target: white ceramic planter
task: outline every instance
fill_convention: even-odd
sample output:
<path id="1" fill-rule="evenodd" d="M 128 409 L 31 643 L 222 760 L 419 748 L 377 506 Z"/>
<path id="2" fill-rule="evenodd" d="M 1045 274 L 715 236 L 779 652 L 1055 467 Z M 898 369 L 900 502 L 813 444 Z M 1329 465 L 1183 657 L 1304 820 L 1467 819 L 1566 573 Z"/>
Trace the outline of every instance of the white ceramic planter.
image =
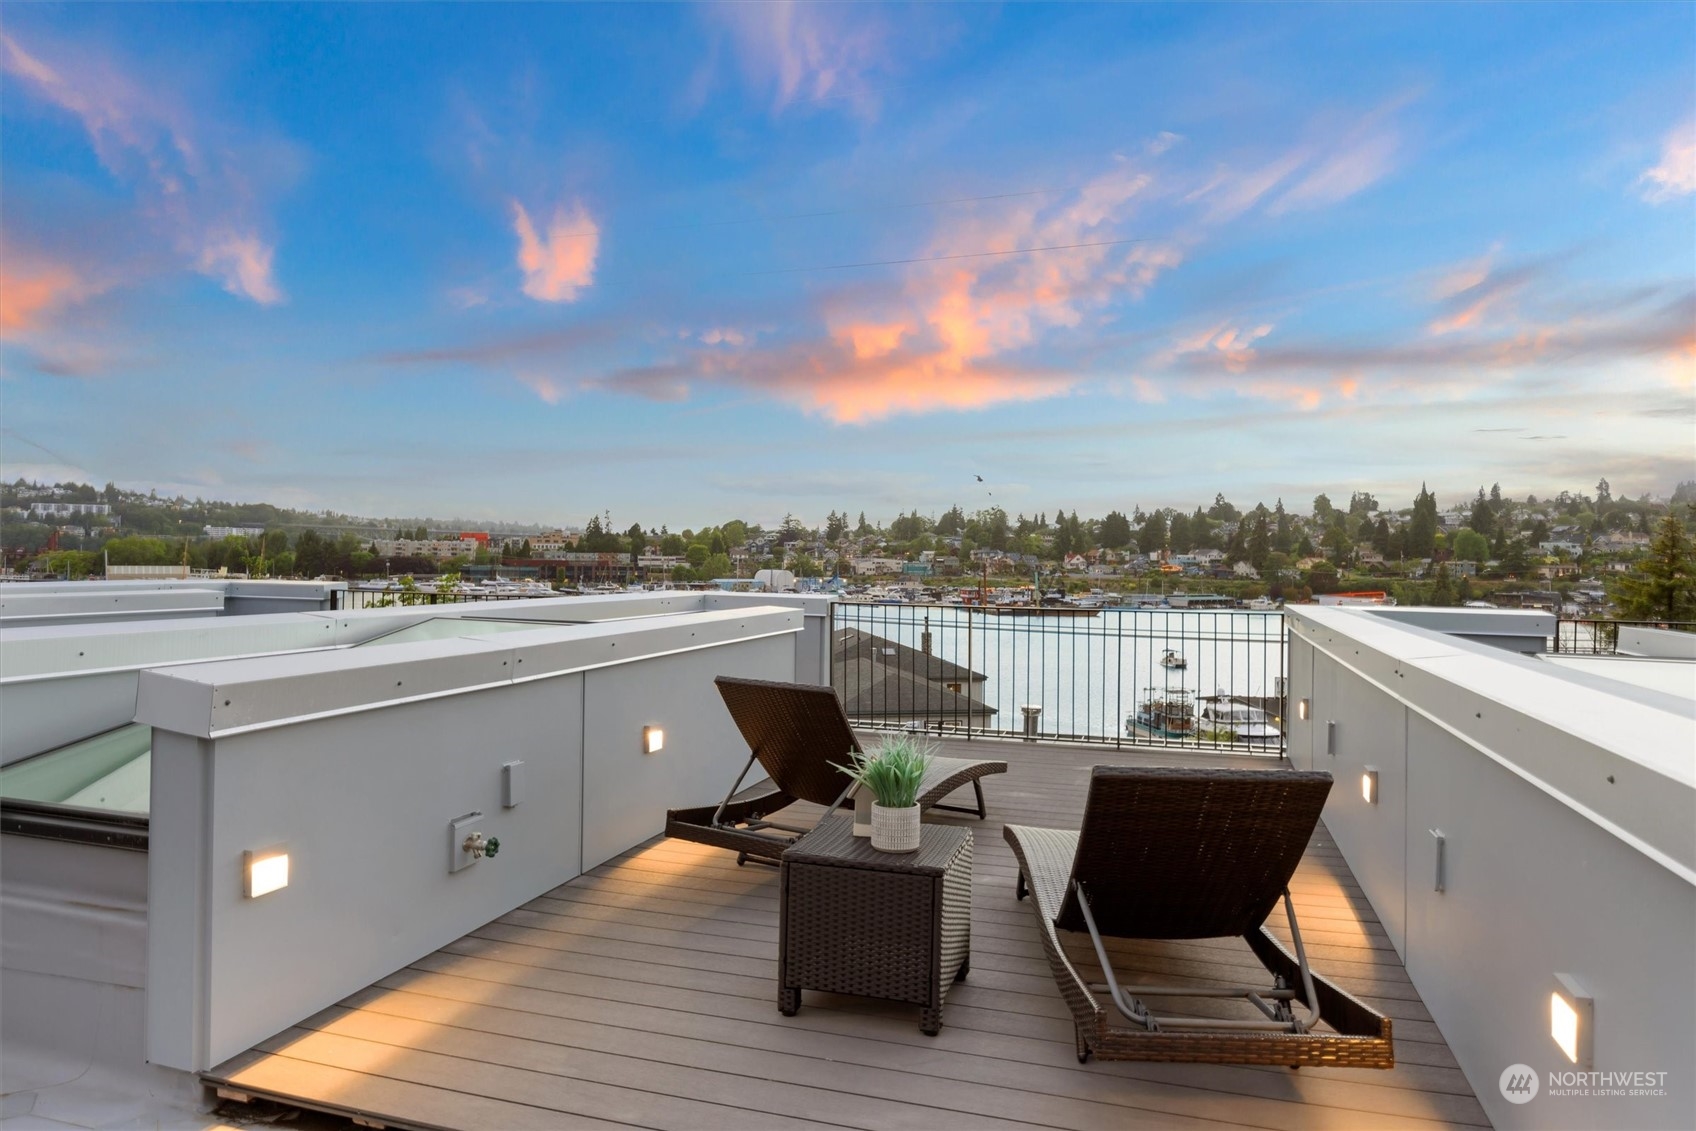
<path id="1" fill-rule="evenodd" d="M 901 808 L 887 808 L 875 802 L 872 806 L 872 819 L 871 842 L 873 848 L 884 852 L 903 853 L 916 851 L 920 845 L 920 810 L 917 805 Z"/>

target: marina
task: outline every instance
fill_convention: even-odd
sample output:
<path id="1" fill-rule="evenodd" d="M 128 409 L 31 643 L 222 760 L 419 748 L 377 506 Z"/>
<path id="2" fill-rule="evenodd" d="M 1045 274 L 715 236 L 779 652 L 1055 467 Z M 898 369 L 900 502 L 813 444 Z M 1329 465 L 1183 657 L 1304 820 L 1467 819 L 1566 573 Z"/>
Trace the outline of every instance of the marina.
<path id="1" fill-rule="evenodd" d="M 1265 611 L 1102 608 L 1089 617 L 1002 616 L 961 605 L 872 605 L 838 601 L 832 608 L 833 628 L 884 641 L 889 652 L 867 650 L 882 665 L 849 667 L 837 676 L 845 702 L 875 703 L 880 692 L 869 681 L 894 687 L 881 673 L 934 683 L 937 689 L 906 714 L 867 707 L 865 725 L 899 726 L 946 735 L 1012 735 L 1123 744 L 1127 742 L 1204 745 L 1277 753 L 1282 743 L 1238 737 L 1238 727 L 1173 726 L 1165 713 L 1155 728 L 1134 725 L 1143 705 L 1155 699 L 1186 695 L 1192 704 L 1203 694 L 1252 705 L 1275 731 L 1281 718 L 1286 671 L 1282 613 Z M 941 665 L 974 674 L 976 680 L 929 678 Z M 1168 654 L 1181 659 L 1182 667 L 1165 661 Z M 967 700 L 947 699 L 944 694 L 967 694 Z"/>

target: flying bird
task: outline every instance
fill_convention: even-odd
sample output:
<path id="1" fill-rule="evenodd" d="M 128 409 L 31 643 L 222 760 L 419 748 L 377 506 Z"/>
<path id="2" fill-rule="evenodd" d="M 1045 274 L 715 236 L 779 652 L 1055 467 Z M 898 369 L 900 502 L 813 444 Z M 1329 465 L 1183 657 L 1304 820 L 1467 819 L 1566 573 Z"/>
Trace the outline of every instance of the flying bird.
<path id="1" fill-rule="evenodd" d="M 975 475 L 976 481 L 980 483 L 984 482 L 983 476 L 979 475 Z"/>

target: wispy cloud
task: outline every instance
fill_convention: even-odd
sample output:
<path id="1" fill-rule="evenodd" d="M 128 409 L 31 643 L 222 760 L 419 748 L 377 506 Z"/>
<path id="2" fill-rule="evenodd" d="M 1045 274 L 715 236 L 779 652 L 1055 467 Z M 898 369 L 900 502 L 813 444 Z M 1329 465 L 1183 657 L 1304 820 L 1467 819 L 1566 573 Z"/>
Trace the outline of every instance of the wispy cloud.
<path id="1" fill-rule="evenodd" d="M 1644 171 L 1638 179 L 1644 199 L 1652 203 L 1661 203 L 1696 193 L 1696 117 L 1669 131 L 1663 140 L 1660 158 L 1657 164 Z"/>
<path id="2" fill-rule="evenodd" d="M 524 275 L 523 293 L 539 301 L 567 304 L 576 300 L 581 290 L 593 283 L 601 230 L 580 202 L 555 208 L 545 233 L 538 234 L 528 212 L 519 201 L 511 201 L 514 230 L 519 242 L 517 262 Z"/>
<path id="3" fill-rule="evenodd" d="M 877 103 L 871 77 L 888 69 L 893 48 L 887 23 L 875 11 L 860 6 L 800 3 L 795 0 L 775 0 L 765 3 L 717 3 L 706 8 L 709 18 L 728 32 L 734 56 L 747 86 L 769 99 L 774 114 L 798 106 L 832 102 L 843 103 L 862 116 L 875 114 Z"/>
<path id="4" fill-rule="evenodd" d="M 1206 207 L 1206 219 L 1214 223 L 1229 221 L 1263 204 L 1269 216 L 1325 207 L 1344 201 L 1386 178 L 1396 169 L 1404 148 L 1397 116 L 1412 99 L 1402 96 L 1350 122 L 1340 123 L 1328 115 L 1308 126 L 1307 139 L 1295 142 L 1271 156 L 1236 164 L 1221 164 L 1185 198 Z"/>
<path id="5" fill-rule="evenodd" d="M 134 191 L 141 211 L 170 241 L 175 252 L 195 270 L 218 281 L 228 292 L 261 304 L 274 304 L 284 298 L 273 271 L 275 243 L 263 230 L 261 197 L 293 176 L 294 156 L 286 144 L 251 137 L 213 121 L 156 77 L 142 79 L 124 62 L 78 47 L 25 44 L 10 34 L 0 34 L 0 67 L 36 100 L 76 117 L 107 172 Z"/>

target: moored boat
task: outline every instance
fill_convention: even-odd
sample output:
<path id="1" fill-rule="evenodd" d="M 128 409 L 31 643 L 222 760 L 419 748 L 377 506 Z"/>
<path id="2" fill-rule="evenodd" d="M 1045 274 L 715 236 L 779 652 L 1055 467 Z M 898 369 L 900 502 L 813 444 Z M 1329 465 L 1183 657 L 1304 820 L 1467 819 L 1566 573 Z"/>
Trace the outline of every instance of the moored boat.
<path id="1" fill-rule="evenodd" d="M 1190 691 L 1183 689 L 1160 689 L 1146 688 L 1149 697 L 1140 705 L 1135 716 L 1126 720 L 1126 733 L 1134 735 L 1141 731 L 1167 737 L 1192 737 L 1195 731 L 1195 711 Z"/>
<path id="2" fill-rule="evenodd" d="M 1224 694 L 1200 697 L 1201 708 L 1197 729 L 1198 736 L 1205 740 L 1238 743 L 1251 746 L 1278 746 L 1281 742 L 1281 732 L 1263 709 Z"/>

